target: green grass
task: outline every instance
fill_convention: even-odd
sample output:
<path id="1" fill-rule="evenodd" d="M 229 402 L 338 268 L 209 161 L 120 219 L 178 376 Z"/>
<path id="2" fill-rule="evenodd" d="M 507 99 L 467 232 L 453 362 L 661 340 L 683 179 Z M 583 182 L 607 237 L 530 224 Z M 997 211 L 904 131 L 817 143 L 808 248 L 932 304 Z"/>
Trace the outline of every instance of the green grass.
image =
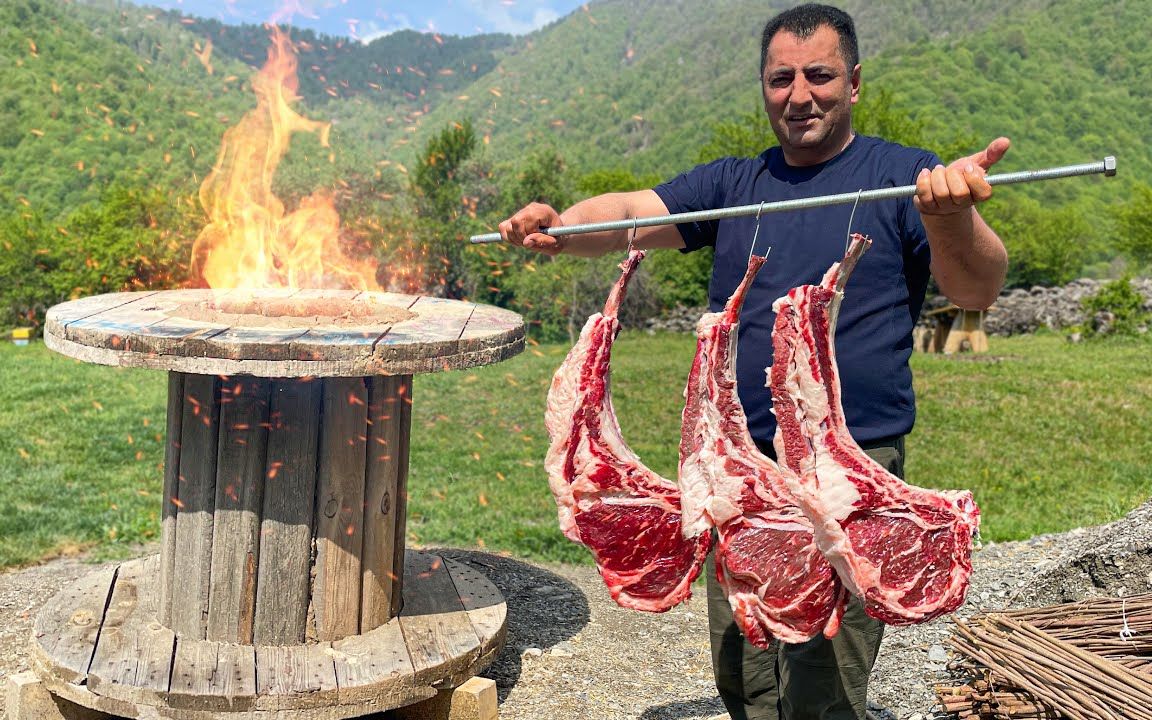
<path id="1" fill-rule="evenodd" d="M 1152 495 L 1152 375 L 1148 374 L 1150 342 L 1119 342 L 1072 345 L 1055 335 L 993 340 L 990 355 L 950 357 L 918 355 L 913 358 L 921 417 L 908 442 L 908 480 L 921 486 L 972 489 L 983 511 L 983 538 L 1002 541 L 1114 520 Z M 166 385 L 163 372 L 98 367 L 59 357 L 37 343 L 23 348 L 4 343 L 0 353 L 0 567 L 31 563 L 57 553 L 93 546 L 101 555 L 120 554 L 157 537 Z M 416 544 L 478 545 L 534 560 L 588 562 L 587 552 L 561 536 L 543 468 L 546 440 L 542 419 L 547 384 L 568 346 L 537 346 L 504 363 L 470 371 L 418 376 L 415 381 L 409 515 L 410 541 Z M 615 346 L 613 394 L 626 438 L 649 465 L 666 476 L 674 476 L 682 388 L 691 359 L 693 339 L 682 335 L 625 333 Z"/>

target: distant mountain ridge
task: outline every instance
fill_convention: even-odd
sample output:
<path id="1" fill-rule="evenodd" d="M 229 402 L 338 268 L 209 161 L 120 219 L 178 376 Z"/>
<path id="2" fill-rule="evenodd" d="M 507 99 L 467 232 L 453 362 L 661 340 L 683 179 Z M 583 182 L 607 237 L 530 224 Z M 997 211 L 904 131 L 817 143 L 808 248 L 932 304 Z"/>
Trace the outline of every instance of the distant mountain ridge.
<path id="1" fill-rule="evenodd" d="M 293 30 L 300 51 L 302 113 L 333 122 L 333 170 L 318 177 L 382 176 L 410 163 L 430 136 L 452 123 L 470 118 L 483 138 L 486 159 L 513 166 L 533 150 L 553 147 L 576 173 L 612 168 L 667 176 L 691 166 L 718 122 L 759 110 L 758 59 L 760 27 L 771 14 L 792 3 L 779 0 L 601 0 L 527 36 L 486 35 L 464 38 L 404 32 L 365 44 Z M 11 205 L 20 197 L 61 208 L 92 198 L 118 178 L 177 187 L 197 183 L 210 167 L 223 130 L 253 104 L 246 80 L 267 52 L 266 30 L 152 10 L 117 0 L 5 0 L 0 13 L 0 199 Z M 902 111 L 929 121 L 942 137 L 952 133 L 984 139 L 1007 133 L 1015 142 L 1002 170 L 1084 161 L 1109 152 L 1119 157 L 1123 182 L 1152 175 L 1152 150 L 1142 139 L 1152 134 L 1152 45 L 1152 18 L 1133 0 L 975 0 L 961 4 L 939 0 L 849 0 L 842 4 L 857 20 L 864 62 L 864 93 L 883 87 Z M 1027 192 L 1062 197 L 1068 185 Z"/>
<path id="2" fill-rule="evenodd" d="M 1152 130 L 1151 47 L 1144 39 L 1152 32 L 1152 17 L 1131 0 L 1023 0 L 1014 4 L 981 0 L 965 3 L 904 0 L 856 2 L 841 3 L 856 18 L 864 66 L 864 92 L 885 87 L 910 115 L 927 118 L 944 134 L 954 132 L 989 139 L 1005 133 L 1017 144 L 1002 167 L 1008 169 L 1087 160 L 1106 151 L 1121 156 L 1126 174 L 1148 176 L 1152 168 L 1149 146 L 1137 139 Z M 534 145 L 552 145 L 574 165 L 587 168 L 624 166 L 634 171 L 667 174 L 688 168 L 716 122 L 760 109 L 758 77 L 759 30 L 770 15 L 792 2 L 656 0 L 603 0 L 537 34 L 464 92 L 466 100 L 451 99 L 420 119 L 414 143 L 456 118 L 470 117 L 489 134 L 491 158 L 510 162 Z"/>

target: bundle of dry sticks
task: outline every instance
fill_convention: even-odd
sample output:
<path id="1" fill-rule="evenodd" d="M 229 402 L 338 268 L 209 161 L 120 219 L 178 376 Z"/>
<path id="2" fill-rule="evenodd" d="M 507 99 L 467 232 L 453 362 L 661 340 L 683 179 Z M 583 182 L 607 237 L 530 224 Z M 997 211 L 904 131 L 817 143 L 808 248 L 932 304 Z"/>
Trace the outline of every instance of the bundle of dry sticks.
<path id="1" fill-rule="evenodd" d="M 986 614 L 964 621 L 956 620 L 957 630 L 949 641 L 957 654 L 952 667 L 967 678 L 958 685 L 935 688 L 943 710 L 965 720 L 1045 720 L 1066 717 L 1075 720 L 1152 720 L 1152 593 L 1126 598 L 1102 598 L 1048 607 Z"/>

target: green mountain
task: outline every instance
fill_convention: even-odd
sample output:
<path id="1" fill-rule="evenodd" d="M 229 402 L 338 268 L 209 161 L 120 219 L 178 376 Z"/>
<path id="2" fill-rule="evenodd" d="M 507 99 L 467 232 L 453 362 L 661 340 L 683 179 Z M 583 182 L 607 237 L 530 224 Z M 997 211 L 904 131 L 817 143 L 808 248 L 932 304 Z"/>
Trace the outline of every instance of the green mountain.
<path id="1" fill-rule="evenodd" d="M 380 168 L 412 164 L 429 137 L 454 122 L 472 119 L 491 162 L 513 166 L 534 150 L 553 147 L 579 173 L 611 168 L 666 176 L 691 166 L 719 123 L 759 111 L 758 36 L 763 20 L 789 2 L 741 0 L 602 0 L 524 38 L 497 35 L 459 38 L 400 32 L 366 45 L 294 30 L 300 53 L 301 106 L 310 117 L 334 120 L 332 167 L 315 171 L 316 147 L 301 152 L 319 182 L 350 174 L 382 180 Z M 0 200 L 28 200 L 59 210 L 94 198 L 114 180 L 158 186 L 194 185 L 210 168 L 223 131 L 254 103 L 246 80 L 267 52 L 266 30 L 255 26 L 234 27 L 112 0 L 6 0 L 0 7 L 0 137 Z M 864 95 L 883 89 L 899 111 L 923 122 L 941 145 L 962 138 L 1012 137 L 1015 145 L 1002 170 L 1081 162 L 1110 153 L 1119 157 L 1122 179 L 1152 174 L 1152 152 L 1140 139 L 1148 134 L 1152 45 L 1143 40 L 1152 29 L 1143 3 L 1126 0 L 1023 0 L 1012 4 L 983 0 L 960 4 L 940 0 L 851 1 L 843 4 L 857 19 L 865 70 Z M 305 185 L 308 168 L 293 172 L 289 161 L 285 173 Z M 1032 197 L 1075 192 L 1028 189 Z"/>
<path id="2" fill-rule="evenodd" d="M 1145 3 L 1122 0 L 1027 0 L 1015 3 L 890 0 L 883 2 L 843 2 L 857 20 L 864 66 L 864 95 L 884 88 L 901 111 L 924 122 L 942 142 L 958 137 L 987 139 L 1006 134 L 1016 143 L 1002 170 L 1084 162 L 1115 153 L 1127 178 L 1150 176 L 1152 152 L 1140 139 L 1152 131 L 1152 86 L 1146 81 L 1152 70 L 1152 19 Z M 767 17 L 790 2 L 658 0 L 607 0 L 592 4 L 530 38 L 491 73 L 421 119 L 415 143 L 452 121 L 469 117 L 490 136 L 489 154 L 497 162 L 513 162 L 533 146 L 552 145 L 574 166 L 584 168 L 619 167 L 667 175 L 690 167 L 716 123 L 760 109 L 758 77 L 759 31 Z"/>
<path id="3" fill-rule="evenodd" d="M 0 4 L 0 146 L 0 201 L 5 207 L 32 206 L 51 217 L 96 199 L 114 184 L 168 188 L 176 197 L 191 194 L 213 165 L 223 132 L 256 104 L 248 80 L 267 57 L 268 31 L 256 26 L 235 27 L 138 6 L 119 0 L 6 0 Z M 303 31 L 291 32 L 299 51 L 300 111 L 313 119 L 335 121 L 330 151 L 306 139 L 288 157 L 278 183 L 288 185 L 289 195 L 360 176 L 395 184 L 395 177 L 383 178 L 376 164 L 387 159 L 381 150 L 390 132 L 401 133 L 434 105 L 495 67 L 498 52 L 513 41 L 510 35 L 491 35 L 474 38 L 437 37 L 411 32 L 395 34 L 366 45 Z"/>
<path id="4" fill-rule="evenodd" d="M 383 105 L 426 110 L 446 96 L 457 92 L 493 70 L 499 62 L 501 51 L 514 43 L 513 35 L 490 34 L 467 37 L 446 36 L 405 30 L 366 43 L 316 33 L 310 30 L 292 29 L 291 36 L 298 49 L 299 94 L 309 106 L 323 105 L 336 98 L 368 97 Z M 186 17 L 173 10 L 159 15 L 181 24 L 187 32 L 206 43 L 211 41 L 215 55 L 229 57 L 255 68 L 263 64 L 267 55 L 268 32 L 264 27 L 248 24 L 238 26 L 226 25 L 217 20 Z"/>

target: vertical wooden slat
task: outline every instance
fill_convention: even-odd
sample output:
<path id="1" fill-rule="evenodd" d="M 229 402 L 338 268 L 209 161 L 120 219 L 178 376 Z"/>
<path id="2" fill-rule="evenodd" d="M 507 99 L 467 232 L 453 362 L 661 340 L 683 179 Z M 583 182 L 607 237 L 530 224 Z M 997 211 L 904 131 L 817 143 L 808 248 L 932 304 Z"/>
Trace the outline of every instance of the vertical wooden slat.
<path id="1" fill-rule="evenodd" d="M 317 442 L 321 407 L 320 400 L 321 382 L 306 380 L 285 380 L 273 383 L 272 387 L 264 497 L 253 640 L 257 644 L 286 645 L 304 643 L 309 596 L 313 513 L 317 464 Z"/>
<path id="2" fill-rule="evenodd" d="M 403 386 L 406 376 L 384 376 L 370 379 L 367 460 L 367 485 L 364 513 L 363 578 L 363 596 L 361 612 L 361 632 L 367 632 L 383 624 L 393 617 L 392 596 L 400 584 L 401 567 L 394 565 L 397 514 L 403 502 L 399 494 L 398 482 L 402 465 L 400 436 L 403 416 L 398 388 Z"/>
<path id="3" fill-rule="evenodd" d="M 251 643 L 255 608 L 256 580 L 260 544 L 261 512 L 265 479 L 268 413 L 270 381 L 251 377 L 235 377 L 222 380 L 219 442 L 216 485 L 214 535 L 212 550 L 213 573 L 208 616 L 207 639 L 231 643 Z"/>
<path id="4" fill-rule="evenodd" d="M 164 467 L 161 539 L 160 582 L 157 603 L 157 614 L 161 624 L 171 627 L 171 604 L 173 581 L 173 572 L 176 552 L 175 535 L 178 497 L 181 430 L 183 411 L 183 401 L 184 373 L 168 372 L 168 381 L 165 462 Z"/>
<path id="5" fill-rule="evenodd" d="M 397 391 L 397 407 L 399 411 L 399 424 L 397 452 L 399 457 L 397 475 L 395 534 L 393 545 L 393 571 L 397 577 L 404 577 L 404 570 L 406 539 L 406 513 L 408 502 L 407 486 L 413 394 L 412 375 L 400 377 L 400 384 Z M 395 585 L 392 589 L 390 617 L 400 615 L 402 604 L 402 587 Z"/>
<path id="6" fill-rule="evenodd" d="M 214 376 L 186 375 L 184 379 L 181 433 L 175 544 L 177 549 L 172 572 L 171 627 L 178 635 L 201 639 L 205 638 L 209 590 L 211 583 L 211 553 L 215 490 L 219 413 L 218 378 Z"/>
<path id="7" fill-rule="evenodd" d="M 335 640 L 358 633 L 361 601 L 361 557 L 364 533 L 365 474 L 368 391 L 363 378 L 329 378 L 324 381 L 323 406 L 316 502 L 316 578 L 313 588 L 313 600 L 316 623 L 316 637 L 320 640 Z"/>

